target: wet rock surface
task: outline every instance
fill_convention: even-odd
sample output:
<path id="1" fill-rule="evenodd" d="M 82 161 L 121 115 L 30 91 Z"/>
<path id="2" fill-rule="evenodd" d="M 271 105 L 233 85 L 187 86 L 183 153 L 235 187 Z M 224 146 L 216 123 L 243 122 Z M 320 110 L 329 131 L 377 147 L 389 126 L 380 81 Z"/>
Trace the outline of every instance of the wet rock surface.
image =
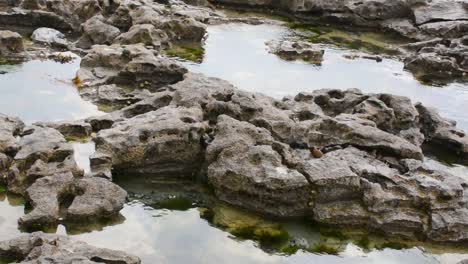
<path id="1" fill-rule="evenodd" d="M 217 197 L 223 201 L 261 213 L 280 217 L 311 216 L 318 222 L 340 226 L 363 227 L 390 235 L 441 241 L 464 242 L 467 231 L 460 216 L 465 210 L 465 181 L 447 173 L 428 169 L 423 163 L 422 144 L 443 144 L 458 155 L 466 156 L 466 139 L 462 131 L 458 132 L 453 123 L 419 104 L 414 105 L 405 97 L 382 94 L 364 94 L 357 90 L 320 90 L 278 100 L 265 96 L 241 91 L 222 80 L 189 73 L 183 81 L 159 89 L 149 98 L 100 118 L 110 120 L 110 128 L 100 130 L 95 139 L 97 150 L 92 162 L 96 168 L 96 173 L 110 177 L 112 168 L 116 174 L 129 172 L 146 175 L 150 172 L 204 179 L 214 188 Z M 313 148 L 321 149 L 322 155 L 314 155 Z"/>
<path id="2" fill-rule="evenodd" d="M 7 241 L 0 242 L 0 257 L 5 258 L 11 258 L 17 260 L 15 263 L 79 263 L 114 263 L 137 264 L 141 263 L 138 257 L 123 253 L 125 252 L 97 248 L 80 241 L 76 241 L 64 236 L 45 234 L 41 232 L 37 232 Z"/>
<path id="3" fill-rule="evenodd" d="M 199 47 L 205 38 L 206 24 L 234 21 L 206 7 L 192 7 L 180 2 L 71 0 L 66 2 L 53 0 L 10 1 L 0 12 L 0 24 L 35 29 L 32 38 L 35 42 L 73 50 L 83 55 L 81 66 L 74 81 L 82 97 L 108 109 L 108 114 L 79 121 L 42 123 L 26 126 L 18 119 L 0 115 L 0 183 L 6 185 L 8 191 L 25 197 L 32 209 L 19 220 L 21 227 L 32 230 L 65 222 L 92 221 L 116 215 L 123 207 L 128 193 L 111 181 L 113 175 L 130 174 L 139 177 L 156 174 L 201 181 L 212 187 L 217 198 L 230 204 L 263 214 L 278 217 L 309 217 L 319 223 L 343 227 L 364 228 L 391 236 L 440 242 L 466 243 L 468 239 L 467 181 L 457 176 L 428 168 L 424 163 L 423 145 L 431 145 L 453 153 L 468 165 L 468 138 L 453 121 L 443 118 L 434 110 L 421 104 L 414 104 L 408 98 L 386 94 L 364 94 L 359 89 L 341 90 L 324 89 L 276 100 L 267 96 L 240 90 L 225 81 L 190 72 L 178 62 L 163 55 L 165 50 L 174 47 Z M 457 1 L 326 1 L 314 0 L 298 2 L 280 1 L 217 1 L 228 4 L 278 8 L 305 19 L 311 14 L 318 14 L 324 20 L 389 29 L 421 41 L 405 46 L 406 67 L 422 80 L 465 79 L 468 67 L 466 29 L 467 5 Z M 120 252 L 96 249 L 64 237 L 35 233 L 28 236 L 0 244 L 0 256 L 14 257 L 25 263 L 41 263 L 47 260 L 69 264 L 78 259 L 84 263 L 139 263 L 138 259 Z M 307 42 L 284 40 L 270 44 L 272 52 L 288 60 L 302 60 L 320 65 L 324 51 Z M 91 174 L 86 176 L 76 163 L 70 140 L 91 138 L 96 145 L 96 153 L 90 157 Z M 0 57 L 24 52 L 23 37 L 12 31 L 0 31 Z M 234 227 L 219 217 L 213 221 L 228 229 Z M 61 32 L 75 36 L 69 41 Z M 257 24 L 261 20 L 248 20 Z"/>
<path id="4" fill-rule="evenodd" d="M 270 47 L 270 52 L 273 53 L 286 60 L 301 60 L 317 65 L 321 65 L 323 59 L 324 51 L 318 47 L 314 47 L 314 46 L 306 42 L 300 41 L 296 42 L 286 41 L 281 41 L 277 42 L 273 41 L 266 44 Z"/>
<path id="5" fill-rule="evenodd" d="M 63 135 L 56 129 L 45 126 L 31 126 L 25 127 L 21 121 L 12 118 L 4 117 L 1 121 L 2 133 L 1 137 L 2 147 L 2 165 L 0 173 L 2 180 L 6 185 L 9 192 L 24 195 L 31 206 L 32 210 L 18 221 L 23 228 L 34 229 L 57 225 L 60 221 L 96 220 L 117 214 L 123 206 L 127 193 L 121 188 L 105 179 L 83 177 L 83 172 L 77 165 L 74 159 L 74 151 L 72 145 L 66 141 Z M 81 133 L 90 133 L 90 125 L 85 132 L 80 131 L 82 127 L 70 126 L 66 124 L 56 125 L 63 133 L 72 136 L 81 136 Z"/>

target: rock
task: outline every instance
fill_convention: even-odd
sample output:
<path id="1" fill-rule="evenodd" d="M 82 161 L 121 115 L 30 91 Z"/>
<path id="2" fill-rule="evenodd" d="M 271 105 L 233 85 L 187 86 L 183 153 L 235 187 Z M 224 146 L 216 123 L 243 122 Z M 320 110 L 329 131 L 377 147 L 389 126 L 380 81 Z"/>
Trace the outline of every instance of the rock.
<path id="1" fill-rule="evenodd" d="M 17 53 L 23 52 L 24 50 L 23 42 L 22 37 L 20 34 L 7 30 L 3 30 L 1 31 L 0 32 L 0 56 L 5 56 Z"/>
<path id="2" fill-rule="evenodd" d="M 33 210 L 20 218 L 19 225 L 23 227 L 32 228 L 46 227 L 50 226 L 57 225 L 59 221 L 60 201 L 72 192 L 71 187 L 73 180 L 73 176 L 70 172 L 65 174 L 58 174 L 54 176 L 43 177 L 35 181 L 27 191 L 27 198 L 31 203 Z"/>
<path id="3" fill-rule="evenodd" d="M 317 65 L 321 65 L 323 59 L 324 51 L 323 49 L 320 49 L 306 42 L 302 41 L 294 41 L 296 42 L 288 41 L 271 41 L 266 44 L 270 47 L 270 52 L 273 53 L 286 60 L 301 60 Z"/>
<path id="4" fill-rule="evenodd" d="M 298 171 L 290 168 L 282 162 L 283 157 L 275 149 L 280 143 L 275 142 L 268 131 L 254 126 L 245 122 L 241 122 L 226 116 L 220 116 L 218 120 L 218 131 L 214 140 L 207 149 L 207 153 L 209 165 L 208 170 L 208 182 L 214 187 L 216 194 L 220 199 L 239 206 L 245 207 L 251 210 L 277 216 L 302 216 L 308 206 L 310 189 L 307 179 Z"/>
<path id="5" fill-rule="evenodd" d="M 85 22 L 82 26 L 83 36 L 78 40 L 77 46 L 85 49 L 90 47 L 95 44 L 105 44 L 109 45 L 113 43 L 114 39 L 120 34 L 120 30 L 117 28 L 104 22 L 104 18 L 100 15 L 91 18 Z"/>
<path id="6" fill-rule="evenodd" d="M 121 34 L 116 40 L 117 43 L 126 44 L 134 44 L 141 43 L 147 46 L 152 46 L 158 49 L 168 45 L 169 40 L 167 34 L 163 31 L 159 29 L 156 29 L 153 25 L 149 24 L 138 24 L 131 27 L 128 32 Z"/>
<path id="7" fill-rule="evenodd" d="M 441 22 L 435 22 L 421 25 L 420 27 L 423 31 L 432 36 L 436 36 L 444 38 L 460 38 L 468 34 L 468 21 L 443 21 Z"/>
<path id="8" fill-rule="evenodd" d="M 102 218 L 106 218 L 114 216 L 122 209 L 126 201 L 127 193 L 122 188 L 106 179 L 95 177 L 87 177 L 75 181 L 73 188 L 76 196 L 71 204 L 68 208 L 66 214 L 66 220 L 75 221 L 79 221 L 84 220 L 91 221 Z"/>
<path id="9" fill-rule="evenodd" d="M 68 43 L 69 42 L 65 39 L 65 35 L 59 31 L 49 28 L 37 28 L 33 33 L 31 37 L 32 40 L 36 42 L 62 48 L 67 47 Z"/>
<path id="10" fill-rule="evenodd" d="M 22 133 L 25 125 L 20 119 L 10 117 L 0 114 L 0 152 L 13 156 L 18 152 L 19 146 L 16 137 L 17 136 Z"/>
<path id="11" fill-rule="evenodd" d="M 42 10 L 20 10 L 14 10 L 11 12 L 0 12 L 0 24 L 8 26 L 15 26 L 24 27 L 32 29 L 31 31 L 40 27 L 45 27 L 52 28 L 64 31 L 72 30 L 72 25 L 61 16 L 56 13 Z"/>
<path id="12" fill-rule="evenodd" d="M 428 143 L 437 145 L 440 149 L 440 147 L 456 153 L 456 155 L 462 157 L 466 163 L 468 160 L 468 136 L 461 130 L 456 128 L 454 122 L 441 117 L 433 108 L 426 107 L 419 103 L 416 107 L 420 115 L 420 124 L 422 133 L 424 134 Z"/>
<path id="13" fill-rule="evenodd" d="M 17 173 L 10 174 L 8 178 L 8 190 L 13 193 L 24 194 L 27 188 L 36 181 L 36 179 L 57 174 L 70 172 L 74 175 L 81 176 L 83 172 L 78 168 L 74 160 L 73 153 L 73 148 L 71 144 L 67 143 L 63 136 L 56 130 L 51 128 L 31 127 L 26 131 L 26 135 L 19 140 L 20 151 L 14 156 L 15 166 Z"/>
<path id="14" fill-rule="evenodd" d="M 92 128 L 90 124 L 82 121 L 64 121 L 60 122 L 56 122 L 54 123 L 50 122 L 46 122 L 34 123 L 35 126 L 46 127 L 53 128 L 57 130 L 68 140 L 75 140 L 84 139 L 90 136 L 92 132 Z"/>
<path id="15" fill-rule="evenodd" d="M 167 58 L 157 57 L 150 55 L 146 55 L 133 58 L 119 73 L 115 80 L 115 84 L 126 85 L 133 85 L 137 84 L 139 89 L 147 89 L 152 91 L 166 85 L 176 83 L 182 80 L 185 73 L 187 73 L 187 69 L 176 62 Z"/>
<path id="16" fill-rule="evenodd" d="M 75 241 L 68 237 L 51 234 L 45 234 L 41 232 L 38 232 L 26 235 L 7 241 L 0 242 L 0 258 L 16 258 L 22 263 L 61 263 L 65 264 L 78 263 L 110 263 L 137 264 L 142 263 L 138 257 L 124 253 L 125 252 L 97 248 L 80 241 Z"/>
<path id="17" fill-rule="evenodd" d="M 120 173 L 158 174 L 166 174 L 181 177 L 192 177 L 194 173 L 201 164 L 203 148 L 201 144 L 201 139 L 206 126 L 202 123 L 202 111 L 197 108 L 178 108 L 167 106 L 154 111 L 131 118 L 121 123 L 117 123 L 110 129 L 100 131 L 94 140 L 96 144 L 96 154 L 105 154 L 112 158 L 113 170 Z"/>
<path id="18" fill-rule="evenodd" d="M 464 7 L 462 1 L 432 1 L 430 4 L 418 7 L 414 9 L 414 15 L 416 24 L 419 25 L 431 22 L 445 21 L 464 20 L 468 20 L 468 13 Z"/>
<path id="19" fill-rule="evenodd" d="M 409 58 L 405 59 L 405 69 L 409 70 L 419 79 L 427 81 L 430 80 L 435 80 L 456 78 L 460 78 L 465 77 L 468 71 L 460 67 L 457 62 L 456 58 L 446 56 L 442 56 L 434 52 L 429 52 L 425 53 L 423 52 Z"/>

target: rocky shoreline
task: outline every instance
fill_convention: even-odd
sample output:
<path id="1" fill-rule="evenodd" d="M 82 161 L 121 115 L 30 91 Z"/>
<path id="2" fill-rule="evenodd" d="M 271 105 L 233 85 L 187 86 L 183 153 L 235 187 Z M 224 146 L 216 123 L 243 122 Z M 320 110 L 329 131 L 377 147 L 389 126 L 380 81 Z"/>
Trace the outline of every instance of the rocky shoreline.
<path id="1" fill-rule="evenodd" d="M 62 2 L 51 0 L 0 1 L 0 24 L 32 33 L 31 42 L 13 31 L 0 31 L 0 61 L 7 62 L 30 59 L 59 50 L 70 50 L 83 56 L 80 69 L 74 81 L 82 97 L 96 104 L 112 107 L 111 113 L 82 120 L 26 125 L 17 118 L 0 115 L 0 182 L 10 192 L 24 196 L 33 209 L 18 221 L 22 228 L 33 230 L 68 222 L 86 222 L 114 216 L 122 209 L 127 197 L 126 191 L 112 182 L 113 175 L 125 174 L 140 175 L 155 174 L 201 181 L 212 187 L 217 198 L 230 204 L 262 214 L 283 218 L 310 217 L 316 222 L 339 227 L 365 228 L 385 235 L 432 242 L 466 244 L 468 239 L 468 181 L 446 172 L 431 169 L 423 161 L 425 156 L 422 147 L 427 145 L 454 153 L 464 164 L 468 164 L 468 136 L 456 126 L 456 122 L 441 117 L 434 109 L 392 94 L 364 94 L 356 88 L 344 91 L 325 89 L 278 99 L 264 95 L 242 91 L 225 81 L 190 72 L 167 54 L 173 48 L 201 47 L 208 24 L 240 20 L 227 17 L 206 3 L 196 7 L 177 1 L 164 4 L 143 0 L 101 1 L 95 0 Z M 420 41 L 406 46 L 406 67 L 419 75 L 454 80 L 465 78 L 468 67 L 468 44 L 466 35 L 467 5 L 462 1 L 387 1 L 326 1 L 313 1 L 277 6 L 302 18 L 318 13 L 325 19 L 350 22 L 357 26 L 387 27 Z M 138 258 L 77 244 L 73 254 L 63 253 L 71 242 L 65 237 L 35 233 L 28 236 L 0 244 L 0 257 L 15 257 L 23 263 L 42 263 L 40 258 L 52 258 L 68 263 L 77 256 L 87 263 L 139 263 Z M 288 59 L 303 59 L 319 65 L 323 54 L 310 43 L 271 43 L 273 49 Z M 70 139 L 92 139 L 96 145 L 96 152 L 90 159 L 92 173 L 86 176 L 76 164 Z M 270 7 L 268 2 L 227 2 L 222 3 Z"/>

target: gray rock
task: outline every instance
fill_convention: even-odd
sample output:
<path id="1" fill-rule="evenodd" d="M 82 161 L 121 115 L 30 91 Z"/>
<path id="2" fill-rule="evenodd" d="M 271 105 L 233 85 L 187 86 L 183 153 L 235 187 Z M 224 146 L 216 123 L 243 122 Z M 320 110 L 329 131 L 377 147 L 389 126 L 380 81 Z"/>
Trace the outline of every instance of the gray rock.
<path id="1" fill-rule="evenodd" d="M 85 22 L 82 26 L 83 36 L 78 40 L 77 46 L 81 48 L 89 48 L 95 44 L 105 44 L 109 45 L 112 44 L 115 38 L 120 35 L 120 30 L 117 28 L 104 22 L 104 18 L 100 15 L 98 15 L 91 18 Z"/>
<path id="2" fill-rule="evenodd" d="M 7 30 L 4 30 L 0 31 L 0 56 L 5 56 L 17 53 L 23 52 L 24 50 L 23 41 L 21 35 L 15 32 L 14 32 Z"/>
<path id="3" fill-rule="evenodd" d="M 110 263 L 137 264 L 142 263 L 138 257 L 119 251 L 97 248 L 80 241 L 76 241 L 68 237 L 51 234 L 45 234 L 41 232 L 38 232 L 26 235 L 7 241 L 0 242 L 0 257 L 4 258 L 11 257 L 17 258 L 21 261 L 18 263 L 61 263 L 65 264 L 80 263 Z"/>
<path id="4" fill-rule="evenodd" d="M 425 23 L 441 21 L 464 20 L 468 20 L 468 14 L 467 10 L 463 6 L 463 1 L 433 1 L 429 4 L 414 9 L 415 22 L 418 26 Z"/>
<path id="5" fill-rule="evenodd" d="M 156 29 L 153 25 L 149 24 L 138 24 L 131 27 L 128 32 L 121 34 L 116 40 L 117 43 L 126 44 L 136 44 L 141 43 L 147 46 L 152 46 L 156 49 L 161 48 L 168 45 L 169 39 L 166 33 L 160 29 Z"/>
<path id="6" fill-rule="evenodd" d="M 294 41 L 296 42 L 288 41 L 271 41 L 266 44 L 270 48 L 270 52 L 273 53 L 286 60 L 301 60 L 317 65 L 321 65 L 323 59 L 324 51 L 325 50 L 315 47 L 309 43 L 302 41 Z"/>
<path id="7" fill-rule="evenodd" d="M 40 43 L 46 44 L 52 46 L 59 47 L 64 48 L 62 47 L 67 47 L 68 43 L 69 42 L 65 39 L 65 35 L 59 31 L 54 29 L 48 28 L 38 28 L 32 33 L 31 38 L 34 41 Z"/>
<path id="8" fill-rule="evenodd" d="M 156 173 L 167 174 L 183 177 L 192 177 L 201 163 L 203 150 L 201 139 L 206 126 L 202 122 L 202 113 L 200 108 L 178 108 L 167 106 L 154 111 L 131 118 L 123 122 L 114 124 L 110 129 L 100 131 L 95 139 L 96 145 L 96 153 L 105 154 L 112 158 L 113 170 L 128 173 L 152 174 Z"/>

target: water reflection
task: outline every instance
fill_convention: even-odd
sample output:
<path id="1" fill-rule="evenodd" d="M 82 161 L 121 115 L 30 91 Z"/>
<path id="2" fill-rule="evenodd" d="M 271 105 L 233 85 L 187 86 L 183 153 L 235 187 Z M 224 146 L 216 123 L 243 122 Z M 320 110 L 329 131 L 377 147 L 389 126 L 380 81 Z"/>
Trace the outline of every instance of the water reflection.
<path id="1" fill-rule="evenodd" d="M 229 24 L 209 27 L 205 50 L 205 58 L 201 64 L 186 63 L 191 70 L 226 79 L 240 88 L 251 91 L 260 92 L 279 98 L 288 95 L 294 95 L 301 91 L 310 91 L 322 88 L 358 88 L 368 93 L 389 93 L 407 96 L 416 101 L 438 108 L 444 116 L 458 121 L 461 128 L 468 130 L 468 85 L 455 83 L 442 87 L 436 87 L 423 85 L 413 78 L 411 74 L 403 70 L 403 64 L 397 60 L 385 59 L 379 63 L 375 61 L 364 59 L 356 59 L 352 60 L 344 58 L 350 51 L 326 46 L 324 60 L 322 66 L 315 66 L 301 62 L 290 62 L 282 60 L 267 51 L 265 43 L 270 40 L 279 39 L 291 33 L 287 28 L 275 25 L 261 25 Z"/>
<path id="2" fill-rule="evenodd" d="M 63 64 L 50 60 L 32 60 L 19 65 L 0 65 L 0 84 L 0 112 L 8 115 L 20 117 L 24 122 L 31 123 L 37 121 L 53 121 L 78 119 L 83 118 L 100 113 L 95 105 L 82 99 L 73 85 L 72 80 L 75 76 L 76 71 L 79 69 L 80 60 L 77 58 L 71 62 Z"/>

